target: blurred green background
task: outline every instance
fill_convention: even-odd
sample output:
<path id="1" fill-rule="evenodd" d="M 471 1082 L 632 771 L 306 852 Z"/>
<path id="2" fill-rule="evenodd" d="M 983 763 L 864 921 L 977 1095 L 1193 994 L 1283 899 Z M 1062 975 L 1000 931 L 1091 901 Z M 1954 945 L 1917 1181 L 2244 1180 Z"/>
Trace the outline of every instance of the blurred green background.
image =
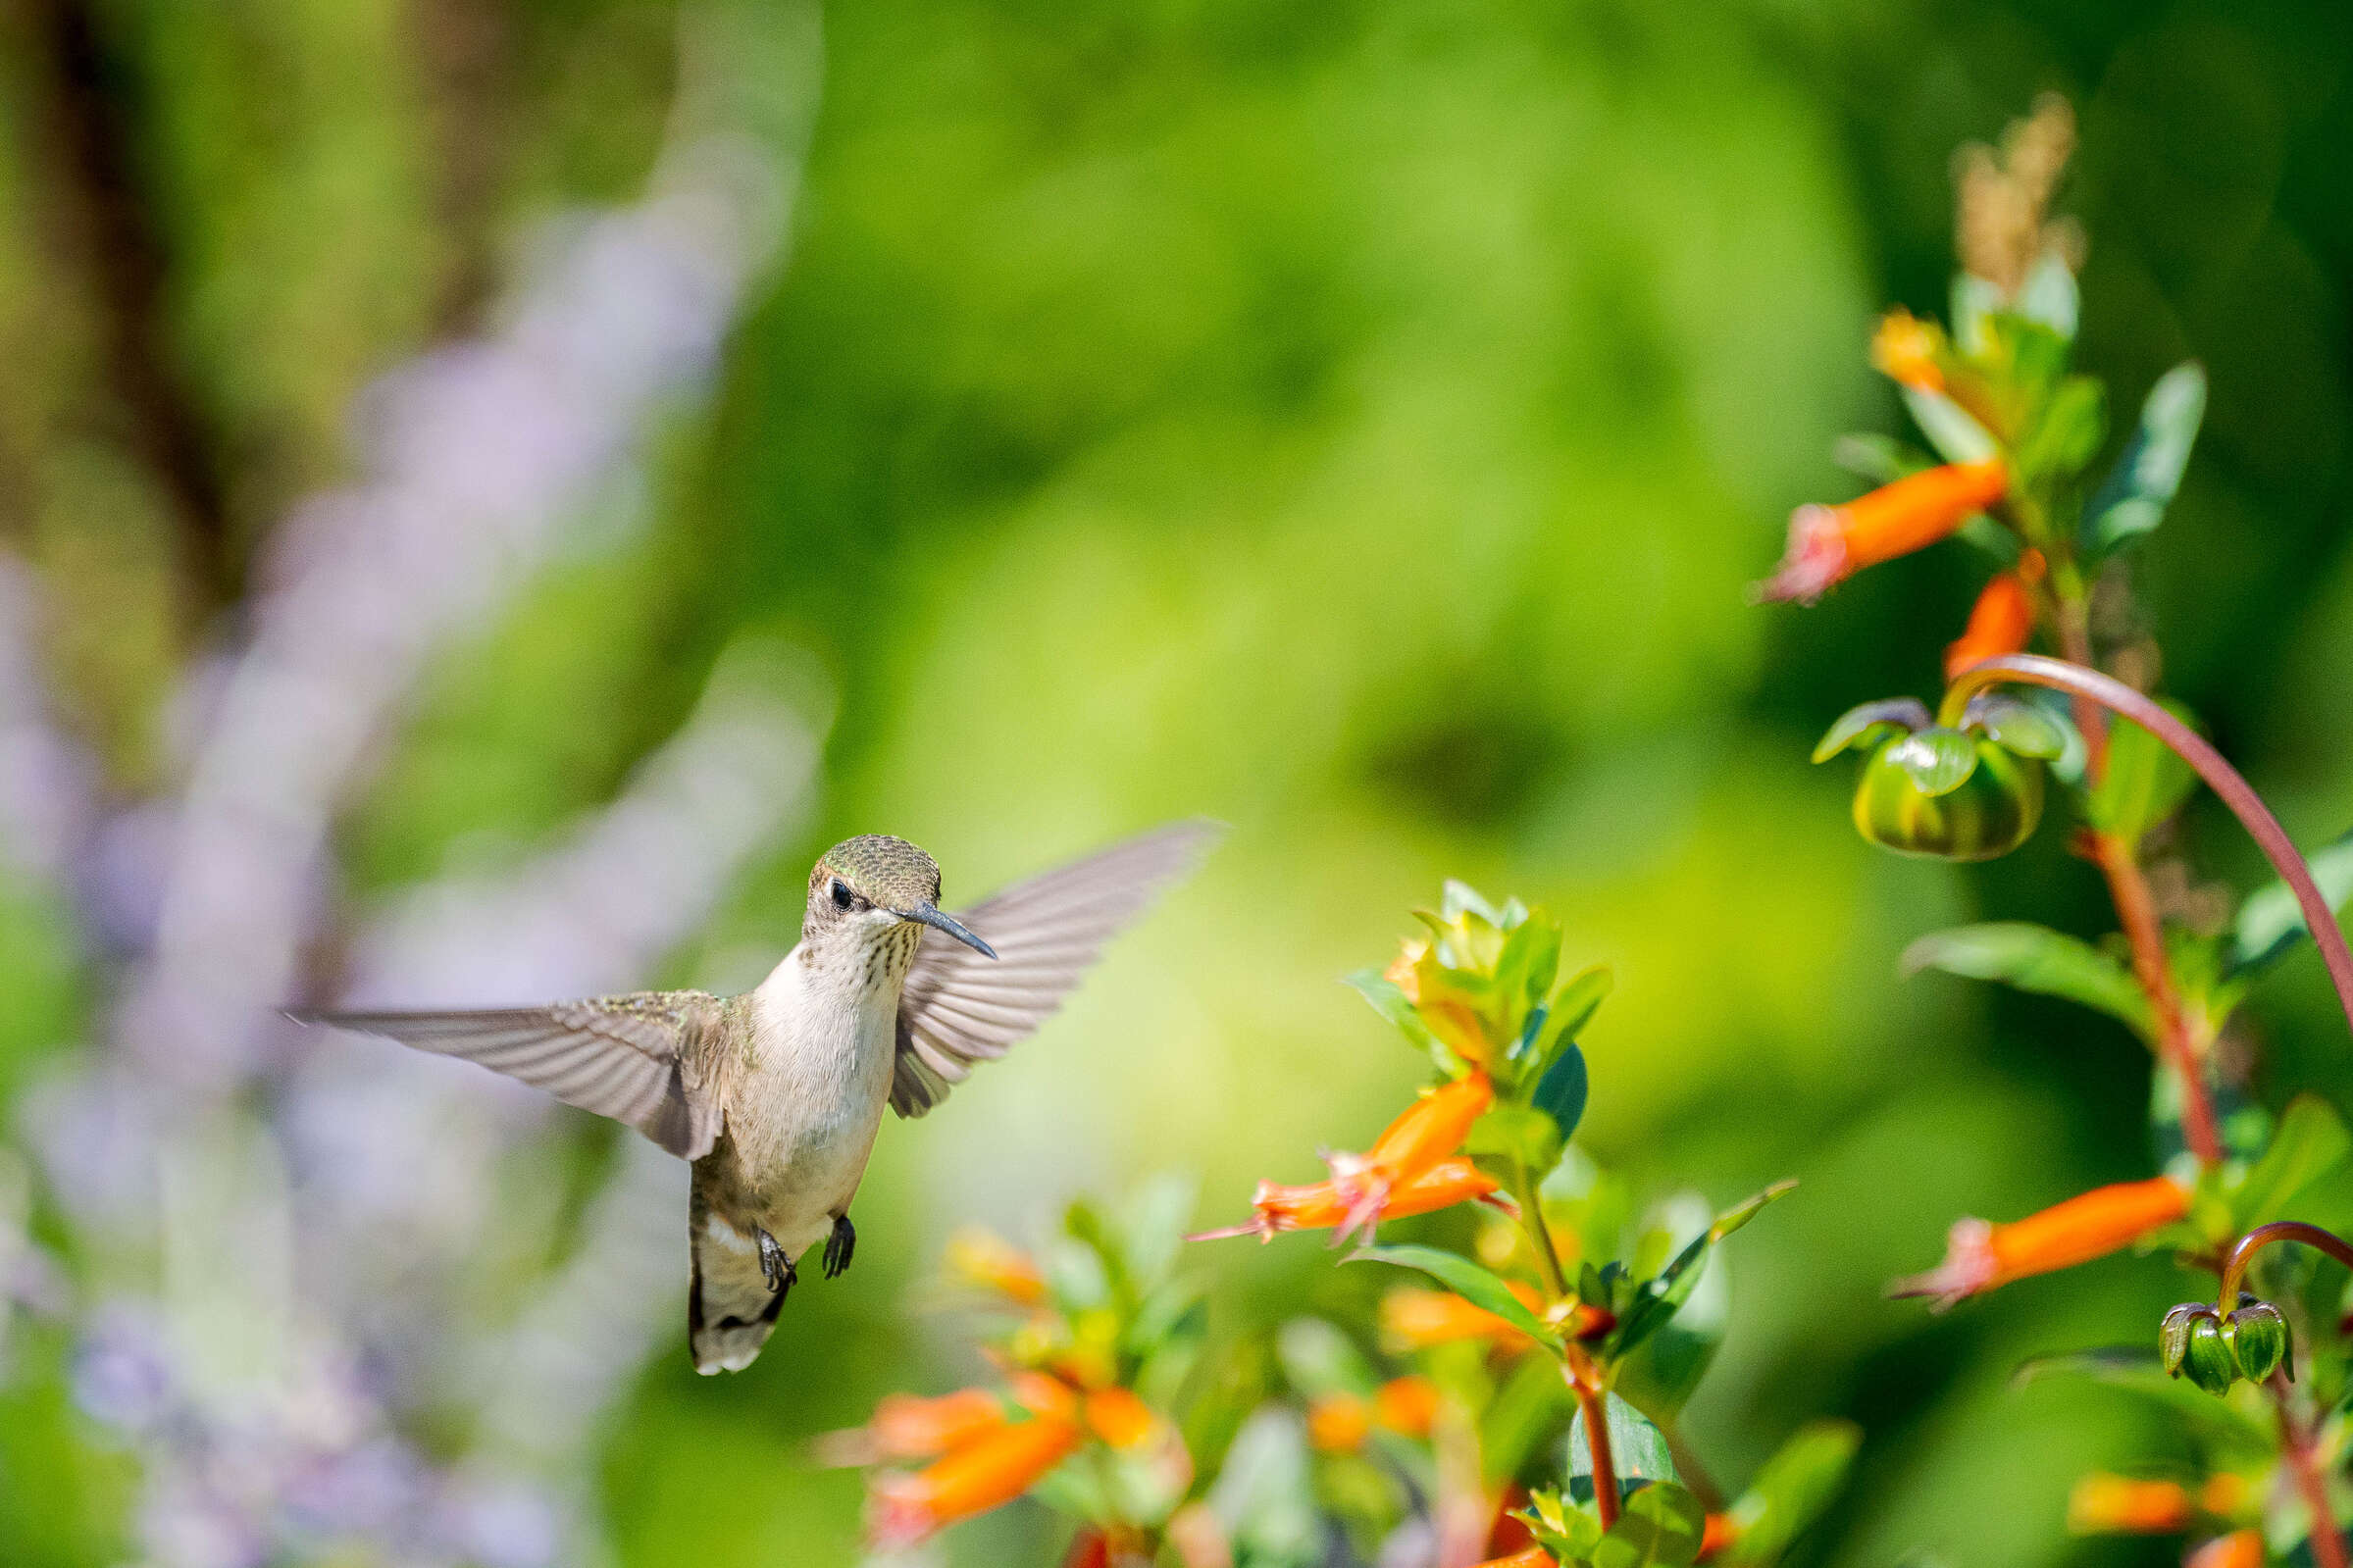
<path id="1" fill-rule="evenodd" d="M 2081 1470 L 2164 1461 L 2175 1440 L 2100 1393 L 2004 1385 L 2023 1357 L 2135 1335 L 2179 1290 L 2165 1263 L 2118 1260 L 2015 1288 L 1940 1320 L 1879 1296 L 1886 1278 L 1931 1264 L 1956 1214 L 2013 1217 L 2099 1181 L 2146 1175 L 2147 1057 L 2122 1030 L 2081 1011 L 1894 973 L 1911 936 L 1984 912 L 2105 930 L 2099 884 L 2053 833 L 1990 870 L 1897 863 L 1849 831 L 1844 768 L 1806 765 L 1817 730 L 1852 701 L 1930 688 L 1984 569 L 1958 543 L 1867 575 L 1814 612 L 1747 607 L 1794 503 L 1853 493 L 1826 456 L 1838 432 L 1896 424 L 1863 348 L 1882 304 L 1940 312 L 1950 259 L 1950 154 L 2058 88 L 2078 105 L 2083 150 L 2062 205 L 2089 228 L 2080 358 L 2127 408 L 2169 364 L 2203 359 L 2214 401 L 2182 499 L 2138 561 L 2166 677 L 2309 841 L 2353 824 L 2353 575 L 2346 450 L 2353 276 L 2353 12 L 2330 3 L 1286 4 L 1276 0 L 866 0 L 825 10 L 822 91 L 788 250 L 734 333 L 714 395 L 667 414 L 640 526 L 571 554 L 434 673 L 343 840 L 356 895 L 528 852 L 682 723 L 722 646 L 747 629 L 813 649 L 836 690 L 816 821 L 649 982 L 746 984 L 793 937 L 808 859 L 848 832 L 896 832 L 938 854 L 952 901 L 1155 820 L 1202 812 L 1234 828 L 1205 873 L 1122 944 L 1065 1016 L 924 1124 L 888 1127 L 859 1204 L 859 1268 L 793 1300 L 775 1343 L 748 1375 L 705 1382 L 665 1348 L 604 1438 L 600 1508 L 631 1568 L 844 1562 L 856 1555 L 858 1479 L 806 1467 L 803 1442 L 901 1386 L 938 1390 L 968 1374 L 953 1328 L 904 1305 L 957 1223 L 1035 1229 L 1064 1197 L 1170 1167 L 1199 1175 L 1203 1224 L 1239 1218 L 1255 1179 L 1305 1180 L 1319 1144 L 1363 1145 L 1420 1072 L 1335 977 L 1376 961 L 1450 874 L 1563 913 L 1575 961 L 1614 964 L 1619 989 L 1586 1040 L 1596 1082 L 1584 1142 L 1657 1192 L 1686 1184 L 1725 1200 L 1785 1175 L 1805 1184 L 1731 1249 L 1736 1327 L 1689 1423 L 1701 1453 L 1735 1482 L 1804 1417 L 1850 1413 L 1870 1437 L 1819 1560 L 1882 1565 L 1918 1546 L 1969 1563 L 2162 1561 L 2165 1549 L 2065 1538 L 2064 1493 Z M 678 72 L 676 9 L 647 0 L 18 0 L 0 21 L 0 528 L 58 601 L 47 644 L 70 714 L 126 792 L 167 776 L 174 715 L 280 515 L 349 470 L 348 408 L 370 378 L 486 319 L 536 225 L 570 206 L 634 199 L 660 143 Z M 120 1468 L 37 1385 L 6 1396 L 25 1424 L 0 1456 L 0 1561 L 46 1567 L 121 1560 Z M 7 919 L 0 1094 L 85 1037 L 90 975 L 50 910 L 19 900 Z M 1360 1298 L 1368 1286 L 1303 1241 L 1206 1251 L 1226 1321 Z M 2258 1003 L 2266 1092 L 2284 1082 L 2353 1092 L 2353 1064 L 2308 959 Z M 954 1563 L 1048 1561 L 1044 1517 L 1016 1510 L 949 1538 Z M 2202 807 L 2188 825 L 2209 868 L 2247 881 L 2253 855 Z"/>

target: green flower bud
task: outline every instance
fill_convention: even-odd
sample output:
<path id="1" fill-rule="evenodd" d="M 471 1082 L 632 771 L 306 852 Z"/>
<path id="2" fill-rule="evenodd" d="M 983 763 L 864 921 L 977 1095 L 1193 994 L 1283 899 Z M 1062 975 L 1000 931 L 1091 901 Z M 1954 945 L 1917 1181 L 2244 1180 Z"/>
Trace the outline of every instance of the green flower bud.
<path id="1" fill-rule="evenodd" d="M 2225 1393 L 2236 1379 L 2237 1367 L 2219 1319 L 2210 1309 L 2190 1319 L 2188 1337 L 2180 1370 L 2198 1387 L 2217 1395 Z"/>
<path id="2" fill-rule="evenodd" d="M 1854 821 L 1865 838 L 1903 854 L 1969 861 L 1998 858 L 2021 844 L 2038 824 L 2045 793 L 2041 766 L 1982 737 L 1934 729 L 1884 740 L 1864 768 L 1854 801 Z M 1952 754 L 1955 763 L 1968 766 L 1967 775 L 1942 792 L 1932 792 L 1921 784 L 1921 747 L 1931 743 Z"/>
<path id="3" fill-rule="evenodd" d="M 2199 1302 L 2178 1304 L 2167 1313 L 2161 1324 L 2159 1348 L 2162 1366 L 2169 1375 L 2178 1377 L 2181 1373 L 2190 1338 L 2192 1322 L 2201 1314 L 2212 1316 L 2212 1309 Z"/>
<path id="4" fill-rule="evenodd" d="M 2238 1308 L 2224 1322 L 2223 1331 L 2240 1374 L 2259 1384 L 2289 1361 L 2289 1334 L 2285 1318 L 2275 1305 L 2259 1301 Z"/>

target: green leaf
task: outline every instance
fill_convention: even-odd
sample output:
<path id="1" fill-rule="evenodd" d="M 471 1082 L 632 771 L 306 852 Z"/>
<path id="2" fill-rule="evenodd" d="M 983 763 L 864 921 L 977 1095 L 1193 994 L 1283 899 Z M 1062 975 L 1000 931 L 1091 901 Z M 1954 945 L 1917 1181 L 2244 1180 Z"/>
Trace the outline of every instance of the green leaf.
<path id="1" fill-rule="evenodd" d="M 2044 405 L 2039 419 L 2020 445 L 2014 461 L 2021 481 L 2029 486 L 2052 479 L 2070 479 L 2091 461 L 2099 450 L 2106 433 L 2105 392 L 2101 382 L 2089 377 L 2065 378 Z"/>
<path id="2" fill-rule="evenodd" d="M 1524 1035 L 1515 1056 L 1524 1064 L 1523 1074 L 1535 1075 L 1540 1086 L 1565 1043 L 1573 1043 L 1598 1011 L 1613 986 L 1613 973 L 1606 966 L 1592 966 L 1560 986 L 1543 1010 L 1543 1019 Z M 1563 1137 L 1573 1132 L 1573 1125 L 1564 1126 Z"/>
<path id="3" fill-rule="evenodd" d="M 2048 329 L 2064 340 L 2071 340 L 2075 336 L 2079 307 L 2079 295 L 2075 278 L 2063 256 L 2047 250 L 2029 271 L 2017 302 L 2017 313 Z"/>
<path id="4" fill-rule="evenodd" d="M 1573 1135 L 1588 1101 L 1589 1082 L 1586 1061 L 1580 1047 L 1571 1039 L 1547 1069 L 1535 1091 L 1533 1105 L 1547 1114 L 1558 1128 L 1560 1137 L 1563 1141 Z"/>
<path id="5" fill-rule="evenodd" d="M 1471 1155 L 1497 1158 L 1515 1164 L 1538 1178 L 1549 1171 L 1559 1158 L 1565 1134 L 1553 1116 L 1539 1105 L 1503 1102 L 1493 1105 L 1472 1127 L 1462 1147 Z"/>
<path id="6" fill-rule="evenodd" d="M 1346 1262 L 1373 1261 L 1413 1269 L 1431 1276 L 1473 1304 L 1495 1314 L 1537 1340 L 1558 1350 L 1562 1342 L 1557 1333 L 1546 1325 L 1509 1290 L 1505 1281 L 1479 1265 L 1455 1253 L 1423 1245 L 1365 1246 L 1351 1255 Z"/>
<path id="7" fill-rule="evenodd" d="M 1893 743 L 1883 755 L 1906 771 L 1920 791 L 1930 796 L 1943 796 L 1960 787 L 1976 769 L 1979 760 L 1975 739 L 1955 730 L 1934 727 L 1917 732 Z"/>
<path id="8" fill-rule="evenodd" d="M 2068 748 L 2068 733 L 2062 722 L 2039 705 L 1985 691 L 1971 698 L 1964 712 L 1962 730 L 1978 732 L 2018 755 L 2048 760 L 2062 756 Z"/>
<path id="9" fill-rule="evenodd" d="M 1914 733 L 1931 728 L 1934 722 L 1927 708 L 1918 698 L 1902 697 L 1871 701 L 1856 706 L 1840 716 L 1826 732 L 1813 752 L 1812 760 L 1817 764 L 1845 750 L 1857 746 L 1872 746 L 1896 733 Z"/>
<path id="10" fill-rule="evenodd" d="M 2173 816 L 2199 781 L 2190 766 L 2147 730 L 2121 718 L 2110 725 L 2106 774 L 2084 799 L 2085 812 L 2095 828 L 2135 844 L 2145 833 Z M 2177 718 L 2195 727 L 2194 715 L 2170 700 L 2163 705 Z"/>
<path id="11" fill-rule="evenodd" d="M 2053 1377 L 2081 1378 L 2139 1395 L 2163 1407 L 2177 1421 L 2245 1454 L 2271 1456 L 2276 1453 L 2276 1430 L 2268 1419 L 2254 1415 L 2231 1400 L 2215 1398 L 2186 1380 L 2168 1375 L 2160 1364 L 2155 1346 L 2156 1323 L 2151 1322 L 2147 1346 L 2125 1346 L 2031 1360 L 2020 1367 L 2012 1380 L 2013 1388 L 2024 1388 Z"/>
<path id="12" fill-rule="evenodd" d="M 2250 894 L 2238 910 L 2231 936 L 2231 976 L 2258 972 L 2280 959 L 2310 933 L 2299 904 L 2286 883 L 2276 881 Z M 2341 910 L 2353 896 L 2353 832 L 2349 832 L 2307 856 L 2307 867 L 2330 908 Z"/>
<path id="13" fill-rule="evenodd" d="M 2309 1187 L 2339 1164 L 2353 1148 L 2353 1136 L 2334 1107 L 2312 1094 L 2296 1096 L 2284 1111 L 2268 1149 L 2228 1196 L 2240 1232 L 2287 1216 L 2281 1211 Z"/>
<path id="14" fill-rule="evenodd" d="M 1696 1497 L 1680 1485 L 1662 1481 L 1643 1488 L 1627 1498 L 1621 1515 L 1594 1550 L 1591 1560 L 1595 1568 L 1680 1568 L 1695 1561 L 1704 1538 L 1706 1512 Z"/>
<path id="15" fill-rule="evenodd" d="M 1999 286 L 1965 270 L 1956 270 L 1951 281 L 1949 311 L 1954 341 L 1964 354 L 1980 358 L 1992 349 L 1994 316 L 2003 306 L 2003 295 Z"/>
<path id="16" fill-rule="evenodd" d="M 1540 1488 L 1531 1493 L 1528 1505 L 1515 1515 L 1528 1525 L 1537 1542 L 1562 1565 L 1590 1564 L 1591 1554 L 1604 1538 L 1604 1531 L 1594 1513 L 1556 1491 Z"/>
<path id="17" fill-rule="evenodd" d="M 1903 954 L 1900 968 L 1909 977 L 1930 967 L 1968 978 L 1998 982 L 2022 990 L 2068 998 L 2114 1016 L 2149 1041 L 2156 1038 L 2154 1018 L 2146 995 L 2124 964 L 2076 937 L 2026 922 L 1997 922 L 1966 926 L 1928 935 L 1914 941 Z"/>
<path id="18" fill-rule="evenodd" d="M 1660 1274 L 1636 1287 L 1631 1303 L 1605 1342 L 1604 1357 L 1613 1360 L 1626 1356 L 1674 1316 L 1698 1283 L 1701 1267 L 1714 1245 L 1744 1226 L 1769 1204 L 1795 1189 L 1798 1183 L 1791 1180 L 1774 1184 L 1719 1215 L 1708 1231 L 1692 1240 Z"/>
<path id="19" fill-rule="evenodd" d="M 1373 1009 L 1401 1031 L 1409 1042 L 1425 1052 L 1442 1073 L 1452 1076 L 1460 1070 L 1455 1055 L 1429 1029 L 1404 991 L 1379 969 L 1366 968 L 1344 977 L 1344 983 L 1360 993 Z"/>
<path id="20" fill-rule="evenodd" d="M 1380 1381 L 1376 1369 L 1359 1348 L 1337 1326 L 1322 1318 L 1301 1317 L 1283 1324 L 1276 1337 L 1277 1354 L 1285 1375 L 1294 1390 L 1310 1397 L 1333 1393 L 1371 1394 Z"/>
<path id="21" fill-rule="evenodd" d="M 1549 919 L 1524 919 L 1508 932 L 1496 967 L 1496 993 L 1509 1008 L 1539 1006 L 1553 987 L 1558 975 L 1563 934 L 1560 925 Z"/>
<path id="22" fill-rule="evenodd" d="M 1946 462 L 1957 464 L 1982 463 L 1998 455 L 1999 447 L 1993 438 L 1974 419 L 1941 391 L 1908 384 L 1901 389 L 1902 396 L 1916 424 Z"/>
<path id="23" fill-rule="evenodd" d="M 1605 1419 L 1615 1475 L 1622 1494 L 1648 1483 L 1678 1481 L 1669 1447 L 1657 1426 L 1615 1393 L 1604 1393 Z M 1571 1495 L 1590 1502 L 1593 1496 L 1592 1464 L 1582 1408 L 1570 1427 L 1567 1448 L 1567 1466 Z"/>
<path id="24" fill-rule="evenodd" d="M 1734 1544 L 1718 1561 L 1741 1568 L 1765 1568 L 1779 1558 L 1837 1496 L 1861 1441 L 1861 1429 L 1850 1422 L 1824 1419 L 1800 1428 L 1771 1458 L 1730 1511 L 1738 1527 Z"/>
<path id="25" fill-rule="evenodd" d="M 1878 485 L 1884 485 L 1933 465 L 1933 460 L 1898 439 L 1883 434 L 1858 432 L 1840 436 L 1832 448 L 1832 460 L 1837 466 Z"/>
<path id="26" fill-rule="evenodd" d="M 2156 529 L 2176 492 L 2202 420 L 2207 392 L 2203 367 L 2190 361 L 2164 375 L 2147 395 L 2136 431 L 2111 474 L 2084 511 L 2083 537 L 2087 548 L 2105 551 Z"/>

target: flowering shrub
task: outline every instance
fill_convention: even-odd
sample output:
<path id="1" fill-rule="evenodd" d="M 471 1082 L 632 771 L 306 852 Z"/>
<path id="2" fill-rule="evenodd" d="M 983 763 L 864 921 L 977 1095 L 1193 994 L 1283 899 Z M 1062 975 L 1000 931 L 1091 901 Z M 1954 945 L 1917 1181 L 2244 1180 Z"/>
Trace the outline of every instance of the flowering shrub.
<path id="1" fill-rule="evenodd" d="M 2157 648 L 2128 593 L 2131 557 L 2174 500 L 2203 413 L 2205 379 L 2193 363 L 2159 378 L 2112 459 L 2106 388 L 2071 367 L 2081 236 L 2048 210 L 2073 142 L 2067 105 L 2047 99 L 1995 149 L 1966 150 L 1950 322 L 1890 311 L 1869 345 L 1925 444 L 1853 436 L 1841 457 L 1879 487 L 1843 504 L 1800 506 L 1759 600 L 1813 603 L 1860 571 L 1958 535 L 1991 558 L 1986 584 L 1944 656 L 1945 690 L 1865 702 L 1832 723 L 1814 760 L 1863 750 L 1853 817 L 1864 837 L 1898 853 L 1970 862 L 2009 854 L 2059 814 L 2112 893 L 2120 932 L 2099 943 L 2017 920 L 1922 936 L 1906 963 L 2066 998 L 2116 1018 L 2156 1053 L 2155 1169 L 2013 1221 L 1957 1220 L 1942 1262 L 1890 1288 L 1941 1311 L 2011 1283 L 2132 1249 L 2169 1251 L 2214 1291 L 2140 1329 L 2136 1346 L 2041 1361 L 2022 1375 L 2082 1379 L 2159 1403 L 2189 1435 L 2198 1464 L 2173 1477 L 2084 1476 L 2064 1521 L 2072 1531 L 2182 1536 L 2192 1567 L 2348 1560 L 2345 1400 L 2353 1381 L 2347 1280 L 2313 1257 L 2353 1265 L 2353 1245 L 2301 1216 L 2353 1146 L 2338 1111 L 2308 1093 L 2270 1109 L 2249 1093 L 2246 1050 L 2223 1048 L 2249 990 L 2308 936 L 2317 941 L 2353 1023 L 2353 965 L 2332 909 L 2353 887 L 2353 838 L 2305 859 L 2181 706 L 2150 696 Z M 1319 1180 L 1259 1183 L 1246 1218 L 1192 1240 L 1327 1231 L 1341 1262 L 1401 1270 L 1370 1324 L 1305 1317 L 1263 1327 L 1274 1368 L 1258 1379 L 1225 1376 L 1244 1350 L 1207 1341 L 1202 1292 L 1180 1269 L 1181 1193 L 1155 1188 L 1118 1218 L 1081 1203 L 1040 1261 L 997 1239 L 965 1240 L 951 1262 L 996 1309 L 985 1344 L 1001 1382 L 931 1399 L 892 1398 L 827 1452 L 870 1467 L 873 1536 L 891 1546 L 1028 1493 L 1075 1521 L 1070 1563 L 1555 1565 L 1772 1563 L 1837 1494 L 1860 1434 L 1839 1422 L 1801 1427 L 1736 1498 L 1699 1470 L 1678 1423 L 1724 1326 L 1692 1304 L 1715 1249 L 1793 1184 L 1713 1215 L 1680 1198 L 1632 1223 L 1628 1190 L 1573 1143 L 1590 1087 L 1578 1037 L 1610 989 L 1605 972 L 1564 968 L 1562 927 L 1544 913 L 1453 885 L 1392 964 L 1351 982 L 1431 1067 L 1432 1083 L 1360 1151 L 1327 1153 Z M 2236 900 L 2197 890 L 2174 819 L 2201 780 L 2248 826 L 2282 879 Z M 1384 1225 L 1445 1210 L 1455 1246 L 1381 1240 Z"/>
<path id="2" fill-rule="evenodd" d="M 1116 1216 L 1077 1203 L 1041 1260 L 992 1237 L 965 1237 L 949 1249 L 949 1270 L 989 1310 L 985 1349 L 1002 1381 L 931 1398 L 889 1397 L 865 1428 L 826 1440 L 828 1458 L 872 1467 L 870 1520 L 877 1545 L 898 1545 L 1028 1492 L 1077 1521 L 1072 1563 L 1289 1564 L 1338 1560 L 1513 1564 L 1771 1563 L 1834 1493 L 1858 1438 L 1838 1422 L 1803 1428 L 1736 1500 L 1693 1471 L 1676 1423 L 1724 1328 L 1719 1313 L 1687 1311 L 1716 1246 L 1793 1186 L 1782 1183 L 1718 1215 L 1687 1195 L 1632 1222 L 1628 1190 L 1572 1146 L 1589 1082 L 1577 1037 L 1610 989 L 1606 971 L 1563 972 L 1561 925 L 1514 901 L 1498 908 L 1453 883 L 1394 963 L 1351 982 L 1430 1064 L 1435 1080 L 1360 1152 L 1327 1153 L 1322 1181 L 1258 1185 L 1249 1219 L 1191 1241 L 1329 1230 L 1343 1261 L 1411 1271 L 1384 1293 L 1373 1325 L 1302 1317 L 1272 1328 L 1274 1389 L 1261 1393 L 1217 1374 L 1239 1351 L 1207 1344 L 1201 1288 L 1179 1270 L 1178 1230 L 1191 1193 L 1162 1184 Z M 1468 1249 L 1376 1241 L 1387 1222 L 1460 1206 L 1474 1219 Z"/>
<path id="3" fill-rule="evenodd" d="M 2291 1239 L 2352 1263 L 2353 1250 L 2327 1230 L 2290 1220 L 2353 1147 L 2339 1112 L 2314 1095 L 2294 1096 L 2276 1114 L 2248 1097 L 2246 1052 L 2223 1047 L 2249 989 L 2308 936 L 2316 936 L 2353 1022 L 2353 968 L 2331 910 L 2353 887 L 2353 845 L 2340 840 L 2306 863 L 2245 782 L 2196 733 L 2194 717 L 2138 689 L 2160 665 L 2128 587 L 2133 547 L 2161 523 L 2182 474 L 2205 403 L 2203 372 L 2184 364 L 2157 380 L 2117 459 L 2105 465 L 2106 390 L 2069 366 L 2077 311 L 2072 228 L 2045 221 L 2048 201 L 2072 138 L 2066 104 L 2048 99 L 1993 153 L 1967 157 L 1950 328 L 1891 312 L 1871 345 L 1935 457 L 1881 438 L 1851 438 L 1841 450 L 1882 488 L 1838 508 L 1802 507 L 1792 521 L 1788 556 L 1759 596 L 1809 601 L 1853 572 L 1958 532 L 1990 554 L 1995 570 L 1946 661 L 1947 685 L 1935 713 L 1911 696 L 1865 703 L 1832 725 L 1815 758 L 1867 748 L 1854 812 L 1864 836 L 1902 853 L 1978 860 L 2010 852 L 2035 831 L 2050 790 L 2075 821 L 2073 845 L 2107 880 L 2121 932 L 2097 945 L 2024 921 L 1982 924 L 1921 936 L 1906 962 L 2063 997 L 2113 1016 L 2151 1045 L 2162 1074 L 2152 1107 L 2159 1173 L 2098 1189 L 2013 1223 L 1956 1221 L 1941 1264 L 1892 1288 L 1942 1309 L 2019 1279 L 2083 1264 L 2125 1248 L 2170 1250 L 2191 1274 L 2219 1279 L 2214 1304 L 2177 1306 L 2144 1347 L 2039 1363 L 2027 1374 L 2090 1378 L 2163 1402 L 2194 1436 L 2203 1471 L 2178 1481 L 2088 1475 L 2075 1491 L 2068 1522 L 2076 1531 L 2186 1535 L 2202 1568 L 2289 1556 L 2335 1568 L 2346 1563 L 2342 1404 L 2348 1386 L 2344 1277 L 2263 1248 Z M 2182 893 L 2193 878 L 2173 819 L 2201 778 L 2243 819 L 2283 876 L 2242 899 Z"/>

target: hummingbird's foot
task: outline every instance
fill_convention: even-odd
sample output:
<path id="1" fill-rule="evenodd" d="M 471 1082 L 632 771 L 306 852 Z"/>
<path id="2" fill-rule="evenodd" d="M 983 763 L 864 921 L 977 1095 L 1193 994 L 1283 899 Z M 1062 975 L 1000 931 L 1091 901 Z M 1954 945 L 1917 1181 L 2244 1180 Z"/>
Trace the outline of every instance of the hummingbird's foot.
<path id="1" fill-rule="evenodd" d="M 796 1271 L 793 1264 L 770 1233 L 762 1227 L 758 1232 L 759 1254 L 763 1275 L 768 1288 L 780 1297 L 796 1282 Z"/>
<path id="2" fill-rule="evenodd" d="M 856 1242 L 855 1229 L 847 1215 L 844 1213 L 835 1217 L 833 1230 L 826 1243 L 822 1259 L 824 1277 L 829 1280 L 837 1277 L 846 1270 L 852 1259 Z"/>

